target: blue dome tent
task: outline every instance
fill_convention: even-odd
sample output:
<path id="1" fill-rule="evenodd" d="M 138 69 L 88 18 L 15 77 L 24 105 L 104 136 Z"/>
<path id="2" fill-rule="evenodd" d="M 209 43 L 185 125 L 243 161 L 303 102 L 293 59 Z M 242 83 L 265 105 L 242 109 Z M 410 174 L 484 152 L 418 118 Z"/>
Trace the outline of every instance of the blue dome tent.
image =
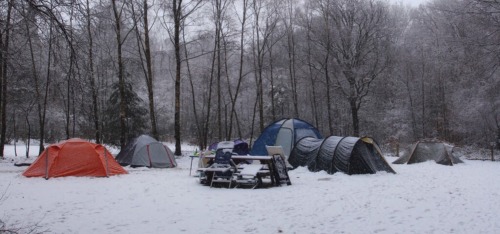
<path id="1" fill-rule="evenodd" d="M 267 155 L 266 145 L 271 146 L 282 146 L 285 156 L 288 157 L 295 143 L 302 138 L 307 137 L 322 138 L 322 137 L 318 130 L 314 126 L 303 120 L 297 119 L 286 119 L 286 118 L 275 122 L 267 126 L 260 135 L 255 142 L 250 152 L 250 155 Z"/>

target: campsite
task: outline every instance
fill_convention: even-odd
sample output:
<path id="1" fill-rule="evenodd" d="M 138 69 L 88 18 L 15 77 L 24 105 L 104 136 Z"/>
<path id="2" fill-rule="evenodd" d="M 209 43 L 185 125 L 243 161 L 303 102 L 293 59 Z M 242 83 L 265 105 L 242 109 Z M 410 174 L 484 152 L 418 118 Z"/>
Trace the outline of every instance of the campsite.
<path id="1" fill-rule="evenodd" d="M 0 234 L 94 234 L 135 233 L 143 234 L 259 234 L 263 233 L 310 234 L 390 234 L 409 233 L 500 234 L 500 78 L 500 0 L 108 0 L 0 0 Z"/>
<path id="2" fill-rule="evenodd" d="M 15 167 L 12 161 L 18 159 L 14 154 L 12 145 L 7 145 L 8 158 L 0 162 L 0 189 L 2 196 L 0 204 L 0 217 L 6 223 L 18 229 L 20 233 L 27 233 L 31 230 L 47 233 L 255 233 L 462 233 L 497 233 L 500 228 L 498 213 L 500 209 L 500 183 L 491 182 L 500 176 L 499 161 L 466 160 L 466 156 L 473 158 L 483 156 L 476 154 L 458 156 L 465 161 L 452 167 L 438 164 L 432 161 L 408 165 L 390 164 L 397 174 L 381 172 L 375 174 L 349 175 L 342 173 L 329 174 L 325 171 L 311 172 L 304 166 L 289 171 L 293 185 L 254 190 L 244 189 L 212 188 L 199 185 L 197 177 L 189 175 L 190 158 L 186 156 L 176 157 L 178 166 L 174 168 L 125 167 L 129 174 L 104 177 L 63 177 L 46 179 L 25 177 L 21 174 L 27 167 Z M 186 145 L 184 155 L 190 155 L 196 150 L 196 146 Z M 392 155 L 384 155 L 390 163 L 397 158 Z M 118 149 L 109 147 L 112 154 L 118 154 Z M 17 151 L 22 151 L 22 145 L 18 145 Z"/>

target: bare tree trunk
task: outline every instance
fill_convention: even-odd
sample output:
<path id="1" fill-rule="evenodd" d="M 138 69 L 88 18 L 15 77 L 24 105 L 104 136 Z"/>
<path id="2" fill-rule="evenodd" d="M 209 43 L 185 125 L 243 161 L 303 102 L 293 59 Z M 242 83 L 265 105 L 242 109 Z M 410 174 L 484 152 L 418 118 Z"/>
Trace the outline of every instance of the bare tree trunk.
<path id="1" fill-rule="evenodd" d="M 151 126 L 151 130 L 152 134 L 155 139 L 159 140 L 159 135 L 158 135 L 156 119 L 154 100 L 153 81 L 154 81 L 152 63 L 152 59 L 150 45 L 149 31 L 148 16 L 148 5 L 147 0 L 143 1 L 144 14 L 143 18 L 144 22 L 144 44 L 145 48 L 144 51 L 146 59 L 147 75 L 146 79 L 148 92 L 149 106 Z"/>
<path id="2" fill-rule="evenodd" d="M 8 84 L 7 79 L 7 62 L 9 55 L 10 28 L 10 23 L 12 7 L 13 2 L 11 0 L 8 2 L 7 17 L 5 23 L 5 29 L 0 29 L 1 30 L 5 30 L 5 41 L 1 32 L 0 33 L 0 74 L 1 78 L 0 81 L 1 91 L 0 95 L 1 103 L 1 125 L 0 148 L 0 158 L 4 158 L 4 146 L 6 139 L 6 130 L 7 126 L 6 122 L 6 118 L 7 94 L 7 88 Z"/>
<path id="3" fill-rule="evenodd" d="M 349 101 L 351 112 L 353 127 L 353 132 L 354 136 L 359 136 L 359 122 L 358 109 L 359 109 L 355 98 L 350 98 Z"/>
<path id="4" fill-rule="evenodd" d="M 256 101 L 258 104 L 259 127 L 259 131 L 262 132 L 264 128 L 264 116 L 263 85 L 262 77 L 263 61 L 263 52 L 261 48 L 261 43 L 259 23 L 259 18 L 261 7 L 257 0 L 254 0 L 253 3 L 255 23 L 254 31 L 255 29 L 256 39 L 253 40 L 256 41 L 256 47 L 253 49 L 258 51 L 255 57 L 253 58 L 257 61 L 253 63 L 256 65 L 255 70 L 256 86 L 257 84 L 256 91 L 257 89 Z"/>
<path id="5" fill-rule="evenodd" d="M 196 103 L 197 103 L 196 98 L 195 87 L 191 71 L 189 59 L 187 59 L 186 59 L 186 63 L 187 73 L 191 90 L 191 98 L 193 110 L 194 119 L 196 126 L 196 132 L 198 143 L 199 148 L 202 150 L 206 148 L 206 145 L 204 145 L 203 140 L 203 133 L 202 129 L 203 127 L 200 121 L 198 114 L 197 107 Z M 184 53 L 185 57 L 188 58 L 188 50 L 185 35 L 185 31 L 183 31 L 183 37 Z"/>
<path id="6" fill-rule="evenodd" d="M 31 64 L 31 68 L 34 81 L 35 91 L 37 109 L 37 113 L 39 118 L 39 123 L 41 123 L 42 115 L 41 95 L 40 90 L 40 80 L 38 74 L 38 72 L 36 67 L 36 63 L 34 55 L 34 51 L 32 39 L 31 31 L 28 24 L 28 21 L 25 21 L 26 31 L 30 53 Z M 40 143 L 39 153 L 43 152 L 44 148 L 43 147 L 43 143 L 41 140 Z M 29 137 L 32 135 L 30 134 L 27 136 Z M 29 123 L 29 121 L 27 118 L 27 122 Z M 39 130 L 42 130 L 41 126 Z"/>
<path id="7" fill-rule="evenodd" d="M 409 105 L 412 123 L 412 129 L 413 135 L 412 133 L 413 139 L 414 140 L 416 140 L 418 138 L 417 133 L 417 124 L 415 112 L 414 102 L 413 97 L 411 91 L 410 84 L 410 80 L 414 80 L 414 74 L 412 69 L 411 68 L 407 68 L 411 70 L 407 72 L 406 76 L 406 80 L 405 82 L 408 96 L 410 105 Z"/>
<path id="8" fill-rule="evenodd" d="M 425 91 L 425 64 L 422 64 L 421 84 L 421 92 L 422 92 L 421 96 L 422 114 L 421 118 L 422 132 L 422 137 L 427 137 L 426 128 L 426 123 L 425 125 L 426 118 L 425 113 L 426 115 L 426 111 L 425 96 L 426 98 Z M 423 55 L 422 53 L 422 57 L 423 59 Z"/>
<path id="9" fill-rule="evenodd" d="M 180 51 L 181 47 L 180 42 L 180 34 L 182 19 L 182 0 L 172 0 L 172 6 L 174 18 L 174 39 L 175 61 L 176 70 L 175 75 L 175 96 L 174 125 L 175 151 L 174 154 L 179 156 L 182 155 L 181 146 L 181 134 L 180 127 L 181 129 L 180 120 L 180 101 L 181 67 L 181 56 Z"/>
<path id="10" fill-rule="evenodd" d="M 203 140 L 202 144 L 205 146 L 208 146 L 208 138 L 210 122 L 211 111 L 212 95 L 212 90 L 213 82 L 215 77 L 215 73 L 217 56 L 218 45 L 217 38 L 218 36 L 216 35 L 214 43 L 213 48 L 212 60 L 210 73 L 208 89 L 208 93 L 206 115 L 203 132 Z M 217 27 L 216 29 L 216 34 L 218 33 Z"/>
<path id="11" fill-rule="evenodd" d="M 288 26 L 287 31 L 288 41 L 287 39 L 288 47 L 288 55 L 289 69 L 290 79 L 292 87 L 293 114 L 294 118 L 299 118 L 297 90 L 296 67 L 295 66 L 296 61 L 295 54 L 295 44 L 293 16 L 293 6 L 292 1 L 288 1 Z"/>
<path id="12" fill-rule="evenodd" d="M 273 69 L 273 62 L 272 46 L 269 46 L 268 50 L 269 52 L 269 63 L 270 77 L 271 101 L 271 107 L 272 117 L 273 121 L 276 120 L 275 102 L 274 97 L 275 97 L 275 93 Z"/>
<path id="13" fill-rule="evenodd" d="M 50 69 L 51 71 L 52 50 L 53 28 L 52 19 L 51 21 L 49 31 L 48 50 L 47 67 L 47 71 L 45 87 L 45 92 L 43 100 L 43 106 L 42 104 L 43 109 L 40 112 L 41 117 L 39 121 L 40 123 L 40 139 L 39 154 L 41 154 L 44 150 L 44 146 L 43 146 L 45 139 L 45 123 L 46 117 L 47 103 L 48 97 L 51 78 Z"/>
<path id="14" fill-rule="evenodd" d="M 203 140 L 202 144 L 205 146 L 208 146 L 208 131 L 210 123 L 210 118 L 211 112 L 210 114 L 211 109 L 212 97 L 212 88 L 214 76 L 215 62 L 215 58 L 216 54 L 215 49 L 216 51 L 216 43 L 214 43 L 214 50 L 212 58 L 212 62 L 210 74 L 208 90 L 207 107 L 206 112 L 206 116 L 204 124 L 203 135 Z"/>
<path id="15" fill-rule="evenodd" d="M 157 130 L 156 117 L 154 105 L 154 96 L 153 85 L 154 79 L 153 74 L 151 53 L 150 44 L 149 30 L 148 15 L 148 5 L 147 0 L 143 0 L 143 7 L 142 15 L 144 35 L 144 42 L 139 28 L 138 15 L 134 8 L 134 4 L 131 4 L 134 26 L 137 38 L 138 54 L 144 74 L 147 90 L 148 99 L 149 105 L 150 126 L 152 135 L 155 139 L 159 140 L 159 138 Z M 142 53 L 144 51 L 144 60 Z"/>
<path id="16" fill-rule="evenodd" d="M 311 35 L 312 27 L 312 23 L 310 10 L 311 9 L 307 8 L 304 13 L 304 17 L 303 19 L 305 24 L 306 30 L 306 35 L 307 51 L 306 58 L 307 70 L 311 87 L 311 110 L 312 116 L 314 120 L 314 126 L 321 130 L 321 126 L 319 120 L 320 117 L 318 113 L 318 103 L 316 91 L 316 84 L 315 80 L 316 78 L 314 74 L 314 66 L 312 62 L 312 39 Z"/>
<path id="17" fill-rule="evenodd" d="M 29 152 L 31 140 L 31 124 L 30 124 L 28 115 L 26 115 L 25 118 L 27 124 L 28 130 L 27 136 L 26 151 L 26 158 L 29 158 Z"/>
<path id="18" fill-rule="evenodd" d="M 66 108 L 66 124 L 65 128 L 66 132 L 66 139 L 69 139 L 71 135 L 70 131 L 71 119 L 71 100 L 75 98 L 74 97 L 71 91 L 73 87 L 72 81 L 72 77 L 74 74 L 74 51 L 70 49 L 70 59 L 69 64 L 70 62 L 69 70 L 67 76 L 66 98 L 67 99 Z M 73 20 L 74 14 L 73 10 L 74 10 L 73 2 L 71 3 L 70 18 L 70 26 L 71 30 L 73 27 Z M 70 32 L 70 37 L 68 38 L 71 40 L 67 43 L 73 44 L 73 30 L 72 30 Z"/>
<path id="19" fill-rule="evenodd" d="M 324 64 L 325 74 L 326 87 L 327 105 L 328 124 L 329 130 L 329 135 L 333 135 L 334 133 L 333 121 L 332 112 L 332 107 L 331 88 L 331 78 L 329 72 L 329 59 L 330 49 L 329 45 L 327 49 L 327 54 L 325 58 Z"/>
<path id="20" fill-rule="evenodd" d="M 111 0 L 112 4 L 115 22 L 115 28 L 117 44 L 118 74 L 119 83 L 120 103 L 119 119 L 120 123 L 120 144 L 121 148 L 124 148 L 126 143 L 127 133 L 126 120 L 127 116 L 126 116 L 125 89 L 124 66 L 122 58 L 122 48 L 123 42 L 122 44 L 121 29 L 121 9 L 119 13 L 116 4 L 116 0 Z"/>
<path id="21" fill-rule="evenodd" d="M 437 118 L 439 124 L 438 127 L 438 132 L 440 132 L 440 137 L 445 140 L 447 141 L 451 140 L 449 138 L 447 122 L 447 110 L 446 99 L 445 86 L 444 81 L 442 77 L 442 72 L 440 69 L 439 73 L 438 84 L 438 94 L 440 106 L 440 112 L 441 118 Z"/>
<path id="22" fill-rule="evenodd" d="M 215 37 L 216 50 L 215 50 L 217 62 L 217 68 L 216 66 L 217 72 L 216 76 L 217 90 L 217 123 L 218 141 L 222 140 L 222 112 L 221 108 L 222 104 L 221 97 L 221 49 L 222 25 L 222 0 L 215 0 L 215 30 L 216 30 Z"/>
<path id="23" fill-rule="evenodd" d="M 92 97 L 92 111 L 94 123 L 95 139 L 97 144 L 101 144 L 101 134 L 99 124 L 100 119 L 98 109 L 98 94 L 95 82 L 94 61 L 93 46 L 93 37 L 91 29 L 91 18 L 90 11 L 89 0 L 86 0 L 86 17 L 87 29 L 88 43 L 89 65 L 88 63 L 89 69 L 89 78 Z"/>
<path id="24" fill-rule="evenodd" d="M 314 122 L 314 126 L 318 127 L 320 129 L 319 117 L 317 103 L 317 97 L 315 85 L 315 77 L 313 73 L 312 55 L 311 40 L 312 42 L 311 33 L 311 28 L 310 23 L 308 20 L 307 39 L 307 62 L 308 66 L 309 78 L 311 86 L 312 96 L 311 111 L 313 116 Z M 330 134 L 331 136 L 331 131 Z"/>
<path id="25" fill-rule="evenodd" d="M 495 115 L 495 121 L 497 129 L 496 146 L 497 149 L 500 150 L 500 120 L 499 122 L 500 117 L 499 115 Z"/>
<path id="26" fill-rule="evenodd" d="M 240 90 L 241 85 L 243 78 L 244 55 L 244 41 L 245 29 L 245 25 L 247 18 L 247 11 L 248 1 L 250 0 L 243 0 L 243 14 L 241 23 L 240 42 L 240 52 L 239 67 L 238 80 L 235 92 L 235 95 L 232 101 L 231 105 L 229 129 L 228 134 L 230 138 L 232 136 L 233 122 L 234 115 L 236 114 L 235 106 L 237 101 Z"/>
<path id="27" fill-rule="evenodd" d="M 230 103 L 234 103 L 231 84 L 229 68 L 228 60 L 227 58 L 229 57 L 228 52 L 228 44 L 226 40 L 226 36 L 221 39 L 223 40 L 224 48 L 224 71 L 226 79 L 228 94 L 230 95 L 228 95 L 230 99 Z M 225 140 L 229 140 L 232 138 L 229 134 L 229 127 L 228 125 L 229 123 L 227 119 L 228 118 L 227 107 L 228 104 L 225 104 L 225 111 L 224 132 L 224 136 Z M 231 110 L 232 109 L 228 110 L 231 111 Z"/>
<path id="28" fill-rule="evenodd" d="M 326 36 L 325 40 L 324 45 L 326 52 L 323 62 L 324 73 L 326 85 L 327 112 L 329 135 L 334 135 L 334 130 L 333 123 L 334 125 L 332 110 L 331 84 L 330 69 L 329 70 L 330 64 L 330 57 L 332 52 L 332 48 L 333 44 L 331 36 L 331 30 L 330 6 L 326 5 L 321 8 L 323 20 L 325 25 L 325 30 Z"/>

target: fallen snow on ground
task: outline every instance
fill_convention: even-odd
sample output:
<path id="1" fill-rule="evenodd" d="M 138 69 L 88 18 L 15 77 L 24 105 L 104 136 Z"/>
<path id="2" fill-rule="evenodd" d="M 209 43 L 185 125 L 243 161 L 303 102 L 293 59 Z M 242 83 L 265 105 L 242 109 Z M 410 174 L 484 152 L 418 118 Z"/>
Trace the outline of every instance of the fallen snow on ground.
<path id="1" fill-rule="evenodd" d="M 20 233 L 28 232 L 30 228 L 51 233 L 295 233 L 500 233 L 500 195 L 500 162 L 465 160 L 464 164 L 445 166 L 431 162 L 409 165 L 391 165 L 398 174 L 380 173 L 372 175 L 347 175 L 340 173 L 329 175 L 324 172 L 313 173 L 302 167 L 289 172 L 293 185 L 263 189 L 236 189 L 210 188 L 199 184 L 196 177 L 189 175 L 191 159 L 185 155 L 177 159 L 178 167 L 171 169 L 126 168 L 129 174 L 105 178 L 71 177 L 45 179 L 41 178 L 26 178 L 21 175 L 26 168 L 13 166 L 16 156 L 6 154 L 7 158 L 0 163 L 0 197 L 4 194 L 0 206 L 0 218 L 11 228 L 21 228 Z M 392 162 L 396 158 L 390 157 L 388 161 Z M 193 166 L 198 164 L 195 158 Z"/>

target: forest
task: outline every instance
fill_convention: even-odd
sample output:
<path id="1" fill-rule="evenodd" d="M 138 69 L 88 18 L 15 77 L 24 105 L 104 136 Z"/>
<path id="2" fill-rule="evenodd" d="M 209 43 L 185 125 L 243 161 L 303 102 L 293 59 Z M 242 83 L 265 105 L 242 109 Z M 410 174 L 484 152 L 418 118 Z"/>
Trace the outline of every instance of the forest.
<path id="1" fill-rule="evenodd" d="M 267 125 L 282 118 L 300 118 L 316 126 L 324 136 L 371 136 L 381 144 L 400 142 L 411 143 L 423 138 L 436 138 L 458 145 L 470 145 L 481 147 L 500 146 L 500 2 L 496 0 L 431 0 L 417 7 L 381 0 L 63 0 L 1 0 L 0 9 L 0 157 L 5 145 L 15 141 L 50 143 L 75 137 L 123 147 L 130 138 L 145 133 L 163 141 L 175 141 L 175 155 L 181 155 L 181 142 L 191 142 L 203 149 L 215 141 L 239 138 L 252 142 Z"/>

